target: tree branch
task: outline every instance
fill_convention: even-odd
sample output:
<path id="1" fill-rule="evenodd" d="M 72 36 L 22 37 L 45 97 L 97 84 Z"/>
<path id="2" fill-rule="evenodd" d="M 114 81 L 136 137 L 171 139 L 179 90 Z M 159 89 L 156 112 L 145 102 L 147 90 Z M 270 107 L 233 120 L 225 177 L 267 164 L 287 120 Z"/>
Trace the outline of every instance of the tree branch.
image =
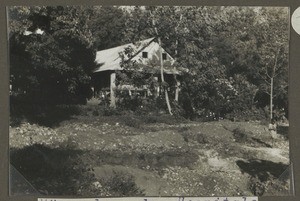
<path id="1" fill-rule="evenodd" d="M 272 77 L 275 77 L 275 74 L 277 65 L 278 57 L 280 49 L 280 46 L 277 51 L 275 56 L 275 60 L 273 68 Z"/>
<path id="2" fill-rule="evenodd" d="M 271 76 L 269 75 L 267 70 L 268 70 L 267 66 L 265 69 L 265 73 L 267 77 L 271 79 Z"/>
<path id="3" fill-rule="evenodd" d="M 278 73 L 274 75 L 274 78 L 278 76 L 280 73 Z"/>
<path id="4" fill-rule="evenodd" d="M 258 74 L 266 84 L 271 84 L 264 78 L 266 77 L 264 77 L 260 74 Z"/>

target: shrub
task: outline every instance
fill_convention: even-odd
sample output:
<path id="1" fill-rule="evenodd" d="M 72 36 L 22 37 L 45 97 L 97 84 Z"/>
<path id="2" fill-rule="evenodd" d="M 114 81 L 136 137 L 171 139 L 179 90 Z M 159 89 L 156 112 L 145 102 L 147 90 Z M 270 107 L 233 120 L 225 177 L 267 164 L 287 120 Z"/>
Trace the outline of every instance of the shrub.
<path id="1" fill-rule="evenodd" d="M 109 116 L 120 115 L 121 113 L 122 112 L 118 109 L 110 107 L 104 107 L 103 111 L 103 115 L 105 116 Z"/>
<path id="2" fill-rule="evenodd" d="M 140 106 L 141 108 L 143 97 L 141 97 L 139 93 L 133 94 L 131 97 L 127 92 L 123 91 L 117 91 L 117 98 L 118 96 L 117 104 L 118 108 L 122 109 L 123 110 L 127 110 L 136 111 Z"/>
<path id="3" fill-rule="evenodd" d="M 84 113 L 81 106 L 79 105 L 47 105 L 35 104 L 31 104 L 24 102 L 13 102 L 15 103 L 11 103 L 11 112 L 10 110 L 11 124 L 13 126 L 20 124 L 20 120 L 25 120 L 31 123 L 35 123 L 46 126 L 50 126 L 50 127 L 58 125 L 61 121 L 68 119 L 73 115 L 79 115 L 83 113 Z"/>
<path id="4" fill-rule="evenodd" d="M 19 126 L 24 120 L 24 117 L 14 116 L 10 115 L 10 126 L 15 127 Z"/>
<path id="5" fill-rule="evenodd" d="M 265 183 L 261 182 L 257 177 L 251 177 L 248 185 L 249 186 L 249 190 L 253 193 L 254 196 L 262 196 L 265 192 L 266 188 Z"/>
<path id="6" fill-rule="evenodd" d="M 198 133 L 193 132 L 187 127 L 181 127 L 179 130 L 179 131 L 182 136 L 184 140 L 184 141 L 189 142 L 191 140 L 195 141 L 201 144 L 205 144 L 209 142 L 209 141 L 206 135 L 202 133 L 198 132 Z"/>
<path id="7" fill-rule="evenodd" d="M 201 144 L 205 144 L 209 142 L 207 138 L 204 134 L 200 133 L 199 132 L 196 136 L 196 141 Z"/>
<path id="8" fill-rule="evenodd" d="M 95 110 L 92 112 L 93 116 L 99 116 L 100 114 L 98 110 Z"/>
<path id="9" fill-rule="evenodd" d="M 263 109 L 253 108 L 254 109 L 242 110 L 235 110 L 232 112 L 225 115 L 225 118 L 230 120 L 237 121 L 253 121 L 258 120 L 263 121 L 267 119 L 268 117 L 266 113 Z"/>
<path id="10" fill-rule="evenodd" d="M 133 117 L 129 117 L 124 119 L 124 124 L 127 126 L 135 128 L 140 128 L 140 126 L 142 122 L 140 120 Z"/>
<path id="11" fill-rule="evenodd" d="M 118 196 L 142 196 L 144 195 L 143 190 L 139 189 L 135 182 L 135 178 L 131 175 L 127 173 L 123 172 L 116 172 L 114 171 L 112 176 L 107 179 L 102 179 L 101 182 L 106 190 L 109 194 L 117 197 Z"/>
<path id="12" fill-rule="evenodd" d="M 148 116 L 144 116 L 142 119 L 144 123 L 150 124 L 154 123 L 158 123 L 158 119 L 157 116 L 151 115 L 146 115 Z"/>
<path id="13" fill-rule="evenodd" d="M 72 149 L 75 150 L 78 148 L 78 144 L 76 143 L 72 137 L 68 136 L 66 140 L 60 143 L 60 147 L 61 149 L 72 150 Z"/>
<path id="14" fill-rule="evenodd" d="M 164 114 L 157 113 L 153 114 L 143 115 L 140 116 L 140 120 L 144 123 L 162 123 L 170 125 L 175 125 L 179 123 L 185 122 L 187 121 L 186 119 L 182 117 L 172 116 L 168 114 Z"/>
<path id="15" fill-rule="evenodd" d="M 248 139 L 247 134 L 245 129 L 239 128 L 237 128 L 233 130 L 233 136 L 236 141 L 236 142 L 240 142 L 243 143 L 247 141 Z"/>

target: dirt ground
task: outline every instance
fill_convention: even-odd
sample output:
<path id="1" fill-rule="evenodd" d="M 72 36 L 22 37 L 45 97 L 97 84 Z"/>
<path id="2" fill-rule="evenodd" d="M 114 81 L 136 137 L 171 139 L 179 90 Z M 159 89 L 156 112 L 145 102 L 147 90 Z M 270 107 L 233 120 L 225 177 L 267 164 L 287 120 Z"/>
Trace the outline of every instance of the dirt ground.
<path id="1" fill-rule="evenodd" d="M 173 123 L 147 122 L 140 121 L 138 116 L 131 115 L 127 117 L 113 116 L 75 116 L 71 119 L 65 121 L 55 128 L 44 127 L 39 125 L 26 123 L 10 128 L 10 144 L 12 152 L 23 149 L 34 144 L 39 144 L 56 149 L 63 145 L 83 153 L 85 162 L 90 164 L 100 187 L 102 186 L 101 182 L 117 172 L 132 176 L 137 187 L 142 190 L 145 196 L 210 196 L 269 195 L 286 195 L 290 194 L 289 165 L 289 143 L 286 135 L 288 127 L 282 127 L 276 139 L 272 139 L 267 127 L 259 122 L 232 122 L 227 120 L 208 122 L 202 122 L 190 121 Z M 22 167 L 22 163 L 14 163 L 15 168 L 22 174 L 26 176 L 26 170 Z M 54 162 L 50 159 L 49 163 Z M 133 121 L 138 123 L 129 123 Z M 29 177 L 25 178 L 30 181 Z"/>

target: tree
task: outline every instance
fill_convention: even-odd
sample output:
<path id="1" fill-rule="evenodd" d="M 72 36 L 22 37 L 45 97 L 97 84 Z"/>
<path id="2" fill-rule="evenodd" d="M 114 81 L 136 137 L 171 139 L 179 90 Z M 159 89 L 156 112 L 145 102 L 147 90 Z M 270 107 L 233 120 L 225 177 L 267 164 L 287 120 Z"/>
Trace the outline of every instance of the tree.
<path id="1" fill-rule="evenodd" d="M 287 11 L 282 10 L 279 12 L 276 10 L 263 10 L 263 14 L 265 15 L 265 22 L 261 23 L 265 25 L 265 29 L 262 30 L 263 35 L 267 41 L 266 43 L 261 45 L 259 49 L 261 54 L 262 70 L 261 74 L 262 80 L 266 83 L 261 86 L 266 90 L 265 92 L 270 95 L 270 120 L 274 119 L 273 118 L 273 101 L 275 97 L 280 95 L 281 92 L 286 93 L 287 91 L 288 82 L 287 78 L 288 72 L 288 24 Z M 287 95 L 284 96 L 287 98 Z"/>
<path id="2" fill-rule="evenodd" d="M 58 102 L 68 102 L 81 96 L 83 100 L 88 96 L 89 80 L 89 75 L 94 65 L 95 50 L 104 49 L 127 43 L 144 39 L 155 36 L 160 39 L 161 45 L 176 61 L 176 68 L 183 73 L 174 76 L 180 85 L 182 95 L 178 97 L 178 93 L 174 93 L 175 102 L 172 102 L 171 94 L 164 90 L 165 101 L 169 111 L 177 104 L 181 105 L 189 115 L 204 115 L 209 112 L 221 115 L 232 112 L 236 108 L 245 108 L 264 107 L 272 102 L 270 109 L 287 108 L 287 77 L 288 33 L 284 27 L 288 27 L 287 10 L 283 8 L 235 7 L 181 7 L 177 6 L 167 7 L 163 6 L 151 7 L 105 7 L 101 6 L 91 7 L 72 6 L 68 7 L 16 7 L 10 10 L 10 23 L 12 74 L 13 91 L 26 94 L 30 97 L 43 97 L 47 101 L 57 97 Z M 134 72 L 127 78 L 133 79 L 136 86 L 148 81 L 154 85 L 159 84 L 150 78 L 151 73 Z M 159 63 L 161 72 L 167 67 Z M 249 85 L 249 90 L 242 89 Z M 165 77 L 160 73 L 162 81 Z"/>
<path id="3" fill-rule="evenodd" d="M 156 36 L 158 36 L 158 43 L 160 47 L 159 50 L 160 69 L 160 73 L 162 85 L 162 90 L 164 91 L 165 97 L 166 102 L 168 109 L 170 115 L 173 115 L 171 107 L 169 98 L 168 91 L 166 87 L 167 85 L 164 78 L 164 63 L 162 53 L 163 55 L 162 48 L 162 44 L 160 35 L 157 29 L 155 18 L 155 14 L 156 16 L 155 9 L 152 14 L 151 12 L 152 18 L 152 25 L 155 31 Z"/>
<path id="4" fill-rule="evenodd" d="M 260 89 L 269 95 L 270 120 L 273 119 L 274 102 L 274 98 L 281 96 L 285 99 L 287 99 L 288 75 L 288 26 L 287 9 L 262 9 L 260 19 L 260 23 L 258 24 L 259 34 L 258 38 L 260 43 L 257 44 L 259 67 L 256 73 L 260 77 L 261 81 L 260 85 Z M 287 107 L 278 103 L 275 105 L 282 108 Z"/>
<path id="5" fill-rule="evenodd" d="M 151 16 L 149 11 L 155 10 L 156 28 L 163 42 L 162 46 L 172 55 L 183 70 L 179 78 L 181 82 L 181 91 L 182 95 L 179 99 L 179 104 L 185 108 L 187 114 L 204 114 L 206 110 L 218 113 L 219 104 L 230 105 L 231 110 L 226 109 L 226 113 L 233 112 L 234 108 L 246 108 L 254 112 L 256 107 L 265 107 L 273 100 L 274 108 L 287 108 L 287 54 L 288 20 L 287 8 L 236 7 L 150 7 L 136 8 L 130 11 L 130 16 L 135 16 L 134 19 L 129 18 L 130 24 L 137 28 L 136 32 L 131 28 L 130 34 L 142 37 L 154 36 L 155 31 L 151 30 Z M 278 49 L 278 44 L 281 44 L 277 62 L 273 91 L 276 95 L 271 98 L 264 98 L 265 94 L 270 94 L 270 79 L 265 73 L 267 67 L 269 74 L 275 63 L 275 56 Z M 233 83 L 234 90 L 240 95 L 231 97 L 229 102 L 225 97 L 231 94 L 231 90 L 224 90 L 224 83 Z M 249 90 L 243 89 L 244 86 L 250 86 Z M 135 18 L 139 18 L 142 22 L 137 22 Z M 223 84 L 215 80 L 224 80 Z M 138 23 L 145 25 L 139 28 Z"/>
<path id="6" fill-rule="evenodd" d="M 91 96 L 90 81 L 90 73 L 95 66 L 94 61 L 95 55 L 95 51 L 93 47 L 93 39 L 90 31 L 86 23 L 90 10 L 79 6 L 59 7 L 11 7 L 9 24 L 11 28 L 10 37 L 11 83 L 13 87 L 12 91 L 19 96 L 26 97 L 27 101 L 48 104 L 75 103 L 84 103 L 87 97 Z M 21 23 L 27 25 L 26 28 L 14 26 Z"/>
<path id="7" fill-rule="evenodd" d="M 273 112 L 273 107 L 278 108 L 283 108 L 287 109 L 287 68 L 288 26 L 287 9 L 283 8 L 270 8 L 250 7 L 244 8 L 224 7 L 220 16 L 223 20 L 220 29 L 221 31 L 215 41 L 215 51 L 222 64 L 226 65 L 226 72 L 227 76 L 239 75 L 247 82 L 257 88 L 251 96 L 256 99 L 256 106 L 263 107 L 269 105 L 271 119 Z M 251 102 L 245 101 L 245 107 L 248 108 L 247 104 Z M 265 98 L 264 94 L 268 94 L 269 98 Z M 242 100 L 249 100 L 246 96 Z M 277 95 L 273 96 L 274 92 Z"/>
<path id="8" fill-rule="evenodd" d="M 119 7 L 113 6 L 95 6 L 90 8 L 91 12 L 88 17 L 88 19 L 86 22 L 92 34 L 94 42 L 94 45 L 97 50 L 101 50 L 110 48 L 129 43 L 127 37 L 128 33 L 126 24 L 128 21 L 128 13 L 124 10 Z"/>
<path id="9" fill-rule="evenodd" d="M 213 112 L 220 116 L 221 105 L 227 102 L 227 91 L 222 90 L 225 85 L 221 80 L 226 82 L 225 71 L 225 66 L 221 64 L 212 47 L 213 38 L 218 33 L 214 31 L 220 22 L 218 20 L 214 21 L 209 20 L 214 16 L 215 7 L 178 7 L 173 11 L 174 16 L 170 17 L 170 20 L 173 25 L 173 31 L 169 31 L 168 38 L 173 39 L 171 46 L 174 49 L 170 51 L 175 53 L 177 60 L 181 67 L 185 69 L 183 74 L 181 76 L 181 91 L 182 95 L 179 103 L 184 107 L 188 114 L 192 116 L 195 115 L 205 116 L 206 113 Z"/>

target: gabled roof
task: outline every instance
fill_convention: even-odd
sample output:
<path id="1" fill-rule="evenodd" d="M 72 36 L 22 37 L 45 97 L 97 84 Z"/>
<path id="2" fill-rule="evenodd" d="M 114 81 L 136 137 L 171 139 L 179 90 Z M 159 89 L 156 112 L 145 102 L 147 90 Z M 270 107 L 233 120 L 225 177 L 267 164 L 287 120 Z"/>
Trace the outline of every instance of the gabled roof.
<path id="1" fill-rule="evenodd" d="M 98 51 L 96 54 L 96 62 L 99 67 L 93 73 L 111 70 L 122 70 L 124 69 L 120 66 L 121 60 L 119 53 L 123 52 L 127 47 L 133 48 L 136 54 L 131 58 L 126 58 L 131 60 L 136 61 L 144 66 L 147 66 L 147 68 L 152 68 L 157 70 L 161 67 L 156 64 L 153 64 L 153 61 L 159 61 L 158 51 L 159 49 L 159 43 L 155 42 L 155 38 L 150 38 L 139 42 L 135 44 L 131 43 L 112 48 L 104 50 Z M 167 60 L 169 65 L 165 65 L 165 73 L 170 74 L 178 73 L 175 68 L 171 67 L 175 60 L 164 50 L 162 51 L 166 54 Z M 142 57 L 142 52 L 148 52 L 149 58 L 146 59 Z M 152 63 L 152 65 L 149 65 L 150 60 Z"/>

